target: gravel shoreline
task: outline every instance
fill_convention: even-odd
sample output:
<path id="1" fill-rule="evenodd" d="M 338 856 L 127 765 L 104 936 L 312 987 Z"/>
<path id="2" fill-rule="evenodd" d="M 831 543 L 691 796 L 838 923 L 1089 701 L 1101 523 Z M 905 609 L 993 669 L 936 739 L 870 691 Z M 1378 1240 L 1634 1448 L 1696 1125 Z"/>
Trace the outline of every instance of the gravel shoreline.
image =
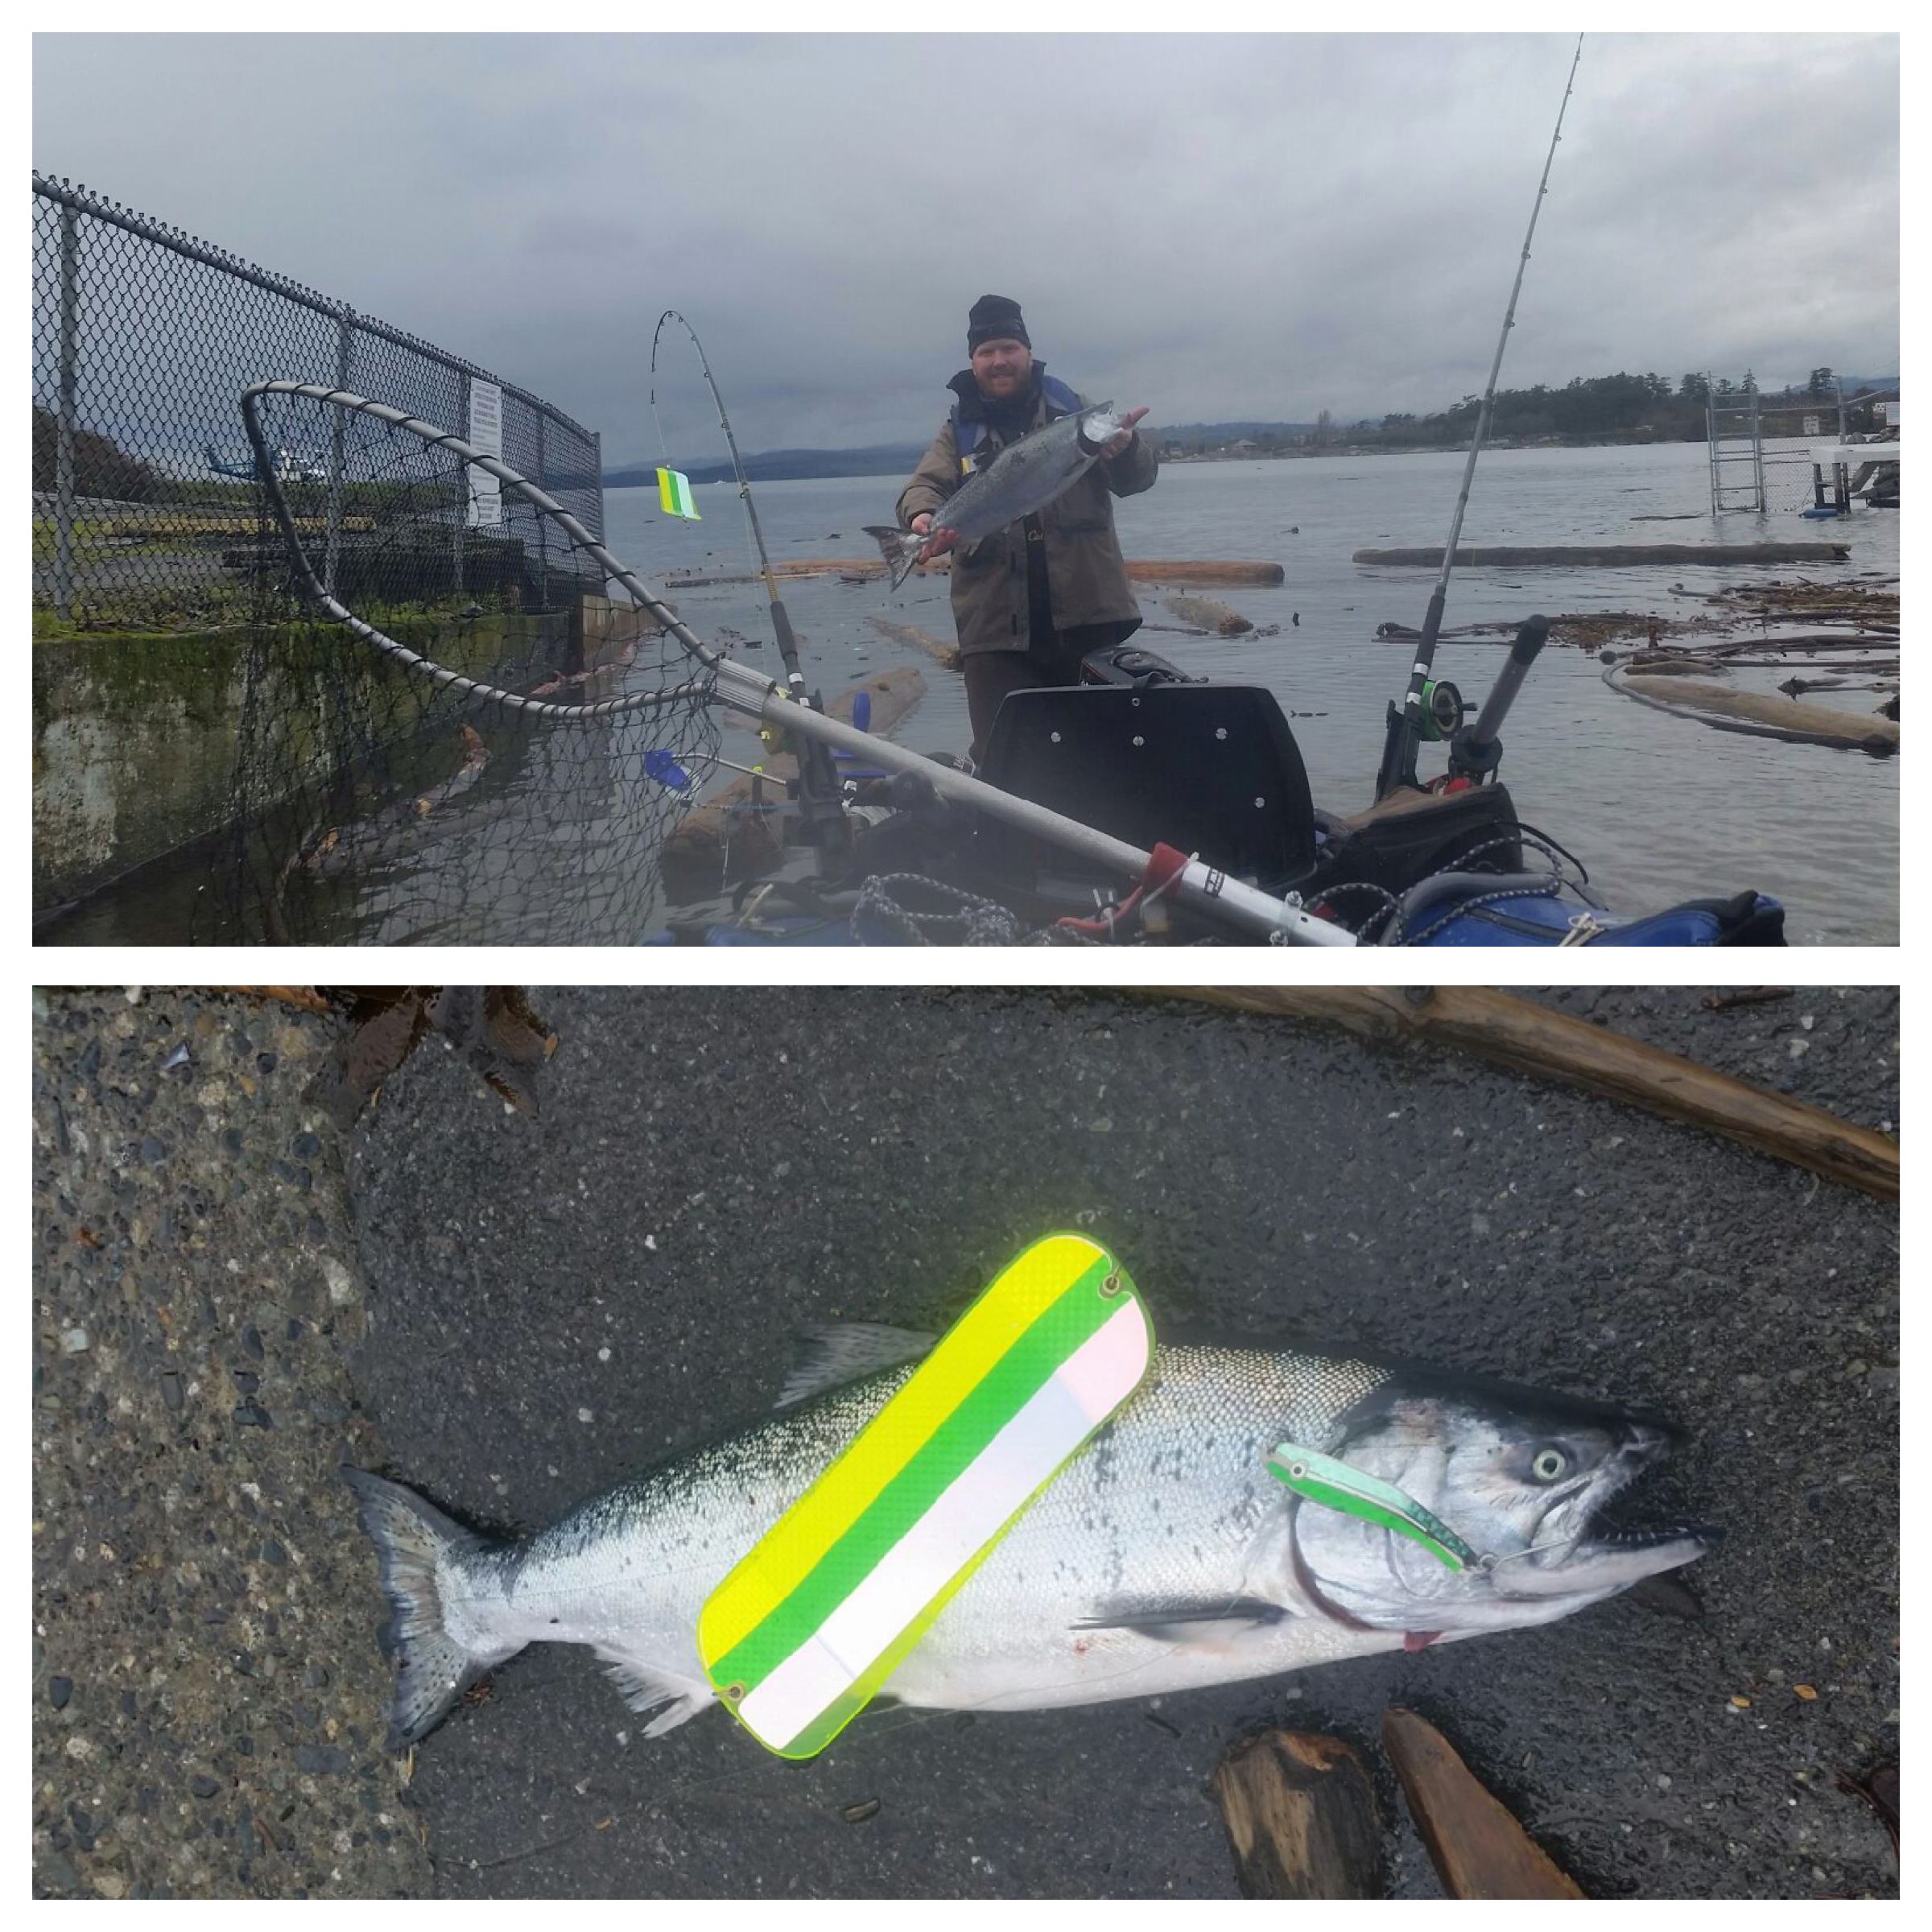
<path id="1" fill-rule="evenodd" d="M 119 990 L 35 995 L 34 1889 L 36 1895 L 157 1897 L 424 1897 L 432 1887 L 419 1818 L 382 1742 L 388 1670 L 370 1637 L 380 1608 L 365 1543 L 335 1466 L 382 1454 L 358 1411 L 344 1354 L 366 1319 L 349 1229 L 339 1137 L 300 1095 L 327 1051 L 334 1023 L 257 1001 L 151 989 L 134 1000 Z"/>

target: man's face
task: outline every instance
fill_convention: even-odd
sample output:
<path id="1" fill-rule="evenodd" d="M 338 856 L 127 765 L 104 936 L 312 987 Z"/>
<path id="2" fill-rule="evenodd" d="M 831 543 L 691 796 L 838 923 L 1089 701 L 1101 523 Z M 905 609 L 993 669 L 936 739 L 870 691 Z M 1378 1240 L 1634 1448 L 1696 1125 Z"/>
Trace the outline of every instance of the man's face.
<path id="1" fill-rule="evenodd" d="M 1032 367 L 1030 352 L 1024 344 L 1010 338 L 995 338 L 984 342 L 971 352 L 971 366 L 980 393 L 992 399 L 1001 399 L 1018 392 L 1026 383 Z"/>

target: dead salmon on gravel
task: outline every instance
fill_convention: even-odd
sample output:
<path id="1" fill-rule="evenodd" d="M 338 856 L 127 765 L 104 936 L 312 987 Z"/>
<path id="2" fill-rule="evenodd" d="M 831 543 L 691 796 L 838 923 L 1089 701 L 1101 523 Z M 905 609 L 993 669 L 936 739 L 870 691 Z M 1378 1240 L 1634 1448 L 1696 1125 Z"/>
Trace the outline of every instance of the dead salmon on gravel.
<path id="1" fill-rule="evenodd" d="M 1141 1387 L 1040 1493 L 893 1671 L 881 1694 L 932 1709 L 1025 1710 L 1158 1695 L 1556 1620 L 1704 1554 L 1720 1533 L 1703 1526 L 1601 1530 L 1599 1515 L 1678 1437 L 1661 1418 L 1512 1384 L 1342 1354 L 1162 1345 Z M 767 1419 L 605 1492 L 526 1538 L 496 1540 L 467 1530 L 397 1483 L 349 1470 L 390 1608 L 382 1640 L 398 1660 L 390 1742 L 398 1749 L 428 1732 L 470 1684 L 535 1641 L 588 1645 L 656 1737 L 714 1701 L 696 1641 L 698 1614 L 709 1593 L 904 1383 L 931 1337 L 873 1323 L 812 1331 L 811 1354 Z M 1387 1523 L 1307 1504 L 1269 1472 L 1268 1457 L 1287 1439 L 1418 1504 L 1480 1559 L 1452 1569 Z"/>

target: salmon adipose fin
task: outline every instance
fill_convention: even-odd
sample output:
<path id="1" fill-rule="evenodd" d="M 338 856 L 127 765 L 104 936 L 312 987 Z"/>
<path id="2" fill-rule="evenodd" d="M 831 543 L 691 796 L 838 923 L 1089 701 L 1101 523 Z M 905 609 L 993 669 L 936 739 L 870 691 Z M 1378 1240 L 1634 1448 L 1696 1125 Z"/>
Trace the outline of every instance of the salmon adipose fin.
<path id="1" fill-rule="evenodd" d="M 914 561 L 927 539 L 917 532 L 892 526 L 861 526 L 877 543 L 890 572 L 892 588 L 899 588 L 913 568 Z"/>
<path id="2" fill-rule="evenodd" d="M 432 1730 L 460 1695 L 490 1668 L 522 1647 L 478 1655 L 452 1633 L 445 1621 L 443 1592 L 458 1564 L 479 1553 L 502 1546 L 462 1527 L 405 1488 L 361 1471 L 344 1468 L 342 1474 L 357 1496 L 360 1520 L 379 1554 L 380 1579 L 391 1610 L 379 1637 L 383 1649 L 398 1658 L 387 1745 L 398 1752 Z"/>

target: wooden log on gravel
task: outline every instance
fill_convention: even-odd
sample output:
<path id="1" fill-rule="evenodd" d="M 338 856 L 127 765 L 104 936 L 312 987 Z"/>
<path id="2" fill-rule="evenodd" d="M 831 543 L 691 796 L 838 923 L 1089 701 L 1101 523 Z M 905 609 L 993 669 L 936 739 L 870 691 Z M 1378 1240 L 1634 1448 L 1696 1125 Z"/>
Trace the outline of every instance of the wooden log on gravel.
<path id="1" fill-rule="evenodd" d="M 1235 1743 L 1214 1773 L 1212 1784 L 1236 1862 L 1238 1884 L 1245 1897 L 1269 1899 L 1371 1898 L 1385 1896 L 1381 1865 L 1382 1827 L 1369 1777 L 1357 1756 L 1343 1741 L 1325 1736 L 1271 1730 Z"/>
<path id="2" fill-rule="evenodd" d="M 1529 547 L 1510 547 L 1458 549 L 1455 560 L 1458 566 L 1557 567 L 1638 566 L 1659 564 L 1724 564 L 1832 561 L 1848 556 L 1849 544 L 1814 542 L 1780 544 L 1618 546 Z M 1439 547 L 1433 549 L 1359 550 L 1352 555 L 1356 564 L 1439 568 L 1443 554 Z"/>
<path id="3" fill-rule="evenodd" d="M 1200 1001 L 1245 1012 L 1336 1024 L 1378 1045 L 1424 1040 L 1460 1050 L 1510 1070 L 1566 1084 L 1732 1138 L 1752 1149 L 1882 1198 L 1897 1199 L 1900 1152 L 1894 1139 L 1674 1055 L 1502 991 L 1478 987 L 1406 988 L 1261 986 L 1251 988 L 1146 988 L 1142 996 Z"/>
<path id="4" fill-rule="evenodd" d="M 1899 725 L 1893 720 L 1761 693 L 1740 691 L 1707 681 L 1674 676 L 1660 679 L 1653 672 L 1629 673 L 1620 666 L 1604 674 L 1607 684 L 1643 704 L 1719 728 L 1754 735 L 1864 751 L 1880 758 L 1896 754 L 1899 743 Z"/>
<path id="5" fill-rule="evenodd" d="M 674 901 L 696 899 L 722 890 L 728 854 L 733 880 L 753 875 L 776 861 L 782 848 L 766 816 L 739 810 L 752 803 L 755 779 L 741 775 L 692 809 L 665 842 L 661 864 L 667 891 Z M 876 673 L 828 700 L 826 711 L 831 716 L 850 722 L 857 692 L 864 690 L 872 697 L 871 732 L 888 734 L 924 696 L 927 687 L 920 671 L 902 666 Z M 786 782 L 797 776 L 796 759 L 788 753 L 775 753 L 758 758 L 770 776 L 763 789 L 767 803 L 782 803 Z"/>
<path id="6" fill-rule="evenodd" d="M 1584 1893 L 1529 1836 L 1515 1817 L 1486 1790 L 1439 1732 L 1414 1712 L 1394 1707 L 1384 1713 L 1381 1733 L 1421 1838 L 1450 1897 L 1459 1899 L 1582 1899 Z"/>

